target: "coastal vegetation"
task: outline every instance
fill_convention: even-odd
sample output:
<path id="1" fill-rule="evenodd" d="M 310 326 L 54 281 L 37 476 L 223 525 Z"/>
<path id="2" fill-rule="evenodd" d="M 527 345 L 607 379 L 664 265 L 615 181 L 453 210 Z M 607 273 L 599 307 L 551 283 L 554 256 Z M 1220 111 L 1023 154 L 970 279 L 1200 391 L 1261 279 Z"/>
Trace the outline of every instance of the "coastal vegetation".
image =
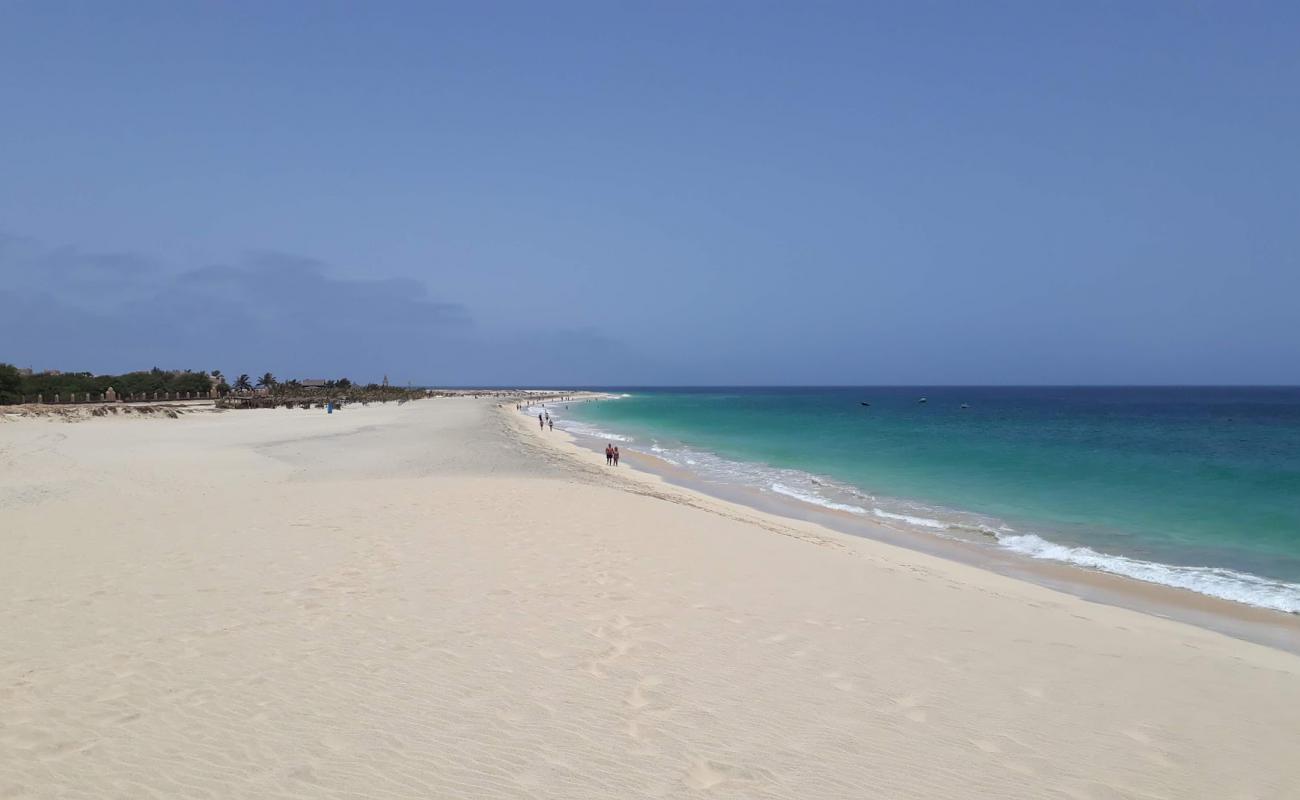
<path id="1" fill-rule="evenodd" d="M 19 403 L 24 396 L 32 400 L 41 395 L 50 401 L 57 395 L 66 399 L 74 394 L 99 396 L 111 387 L 118 396 L 161 393 L 190 393 L 206 395 L 213 387 L 212 377 L 205 371 L 182 370 L 167 371 L 158 368 L 115 375 L 96 375 L 90 372 L 63 372 L 53 371 L 29 374 L 9 364 L 0 364 L 0 403 L 7 404 Z"/>
<path id="2" fill-rule="evenodd" d="M 19 371 L 11 365 L 0 363 L 0 404 L 16 402 L 21 395 L 22 381 Z"/>
<path id="3" fill-rule="evenodd" d="M 281 381 L 268 372 L 256 381 L 256 389 L 239 390 L 240 381 L 236 381 L 236 390 L 222 396 L 217 402 L 218 407 L 233 408 L 313 407 L 332 402 L 337 406 L 350 403 L 386 402 L 393 401 L 403 402 L 429 395 L 428 390 L 397 387 L 376 383 L 360 385 L 348 379 L 302 381 L 297 379 Z"/>
<path id="4" fill-rule="evenodd" d="M 89 372 L 62 372 L 55 370 L 37 373 L 0 362 L 0 405 L 36 401 L 38 397 L 52 403 L 57 396 L 66 402 L 73 397 L 100 399 L 111 387 L 118 398 L 189 395 L 207 398 L 214 390 L 219 404 L 225 407 L 260 407 L 281 405 L 320 404 L 332 400 L 338 403 L 401 400 L 424 395 L 424 391 L 396 387 L 375 383 L 360 385 L 345 377 L 327 380 L 279 380 L 269 370 L 256 379 L 242 372 L 229 384 L 222 370 L 164 370 L 156 367 L 147 371 L 99 375 Z"/>

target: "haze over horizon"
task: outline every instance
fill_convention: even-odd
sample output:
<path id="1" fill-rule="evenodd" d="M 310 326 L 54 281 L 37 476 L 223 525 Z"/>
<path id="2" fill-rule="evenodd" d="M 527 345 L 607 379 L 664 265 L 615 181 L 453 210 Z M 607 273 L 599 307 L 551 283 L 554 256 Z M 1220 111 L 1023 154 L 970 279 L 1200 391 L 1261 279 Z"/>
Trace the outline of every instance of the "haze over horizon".
<path id="1" fill-rule="evenodd" d="M 0 15 L 0 363 L 101 372 L 168 367 L 450 385 L 683 385 L 1300 384 L 1300 158 L 1300 8 L 1293 4 L 999 5 L 557 4 L 137 4 L 6 3 Z"/>

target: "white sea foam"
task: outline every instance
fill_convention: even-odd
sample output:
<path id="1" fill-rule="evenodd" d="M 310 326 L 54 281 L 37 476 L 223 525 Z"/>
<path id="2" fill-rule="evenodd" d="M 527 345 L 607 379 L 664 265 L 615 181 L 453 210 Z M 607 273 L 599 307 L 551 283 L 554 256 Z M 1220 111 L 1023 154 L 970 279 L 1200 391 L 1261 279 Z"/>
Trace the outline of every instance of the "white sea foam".
<path id="1" fill-rule="evenodd" d="M 557 418 L 557 423 L 563 429 L 576 435 L 587 436 L 594 438 L 625 443 L 636 441 L 631 437 L 606 431 L 588 425 L 565 419 L 562 424 Z"/>
<path id="2" fill-rule="evenodd" d="M 773 492 L 797 499 L 801 501 L 830 509 L 858 514 L 866 514 L 867 510 L 862 507 L 834 502 L 815 494 L 807 493 L 788 487 L 780 483 L 773 483 L 770 488 Z"/>
<path id="3" fill-rule="evenodd" d="M 902 522 L 911 525 L 930 529 L 943 530 L 958 527 L 933 519 L 890 512 L 877 508 L 872 508 L 872 514 L 878 518 Z"/>
<path id="4" fill-rule="evenodd" d="M 575 435 L 584 436 L 623 443 L 630 443 L 635 441 L 632 437 L 606 431 L 585 423 L 561 415 L 560 409 L 542 408 L 538 406 L 530 406 L 526 411 L 534 418 L 538 413 L 549 412 L 556 426 Z"/>
<path id="5" fill-rule="evenodd" d="M 661 446 L 656 439 L 650 447 L 649 451 L 662 461 L 676 466 L 680 466 L 681 462 L 668 455 L 669 451 Z"/>
<path id="6" fill-rule="evenodd" d="M 1147 582 L 1180 588 L 1214 597 L 1300 615 L 1300 584 L 1271 580 L 1250 574 L 1222 568 L 1171 565 L 1100 553 L 1089 548 L 1056 544 L 1033 534 L 999 536 L 998 544 L 1015 552 L 1035 558 L 1064 562 Z"/>

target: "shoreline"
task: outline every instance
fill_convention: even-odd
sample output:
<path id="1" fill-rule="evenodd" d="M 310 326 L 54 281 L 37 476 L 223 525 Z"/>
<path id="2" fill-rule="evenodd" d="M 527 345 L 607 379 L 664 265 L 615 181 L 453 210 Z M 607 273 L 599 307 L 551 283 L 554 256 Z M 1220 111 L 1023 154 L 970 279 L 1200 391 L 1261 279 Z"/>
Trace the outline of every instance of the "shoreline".
<path id="1" fill-rule="evenodd" d="M 157 420 L 112 415 L 75 425 L 31 418 L 0 427 L 0 501 L 6 520 L 0 586 L 0 796 L 8 798 L 150 796 L 362 797 L 629 798 L 832 800 L 849 797 L 1283 798 L 1300 782 L 1294 709 L 1300 702 L 1300 657 L 1199 627 L 1090 601 L 1025 580 L 683 489 L 640 468 L 615 470 L 561 432 L 527 434 L 537 422 L 500 400 L 463 398 L 340 410 L 246 410 Z"/>
<path id="2" fill-rule="evenodd" d="M 633 470 L 697 495 L 787 519 L 811 523 L 843 535 L 864 538 L 945 559 L 1096 602 L 1180 622 L 1294 654 L 1300 654 L 1300 615 L 1284 612 L 1067 563 L 1037 559 L 958 538 L 928 536 L 787 496 L 772 495 L 738 484 L 728 486 L 704 480 L 686 468 L 669 463 L 651 453 L 629 448 L 621 460 Z M 604 445 L 597 437 L 561 430 L 573 446 L 598 458 Z M 598 400 L 617 396 L 607 393 L 591 393 L 586 400 Z"/>

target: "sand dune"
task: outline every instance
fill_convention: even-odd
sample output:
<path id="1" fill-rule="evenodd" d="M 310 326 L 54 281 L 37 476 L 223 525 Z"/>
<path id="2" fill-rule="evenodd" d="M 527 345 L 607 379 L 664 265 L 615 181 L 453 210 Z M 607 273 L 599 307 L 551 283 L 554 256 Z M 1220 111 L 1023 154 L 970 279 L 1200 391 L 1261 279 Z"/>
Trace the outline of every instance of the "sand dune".
<path id="1" fill-rule="evenodd" d="M 606 469 L 588 454 L 541 436 L 484 401 L 434 400 L 340 412 L 248 411 L 165 420 L 99 419 L 79 424 L 24 419 L 0 428 L 0 797 L 935 798 L 1292 798 L 1300 795 L 1300 658 L 1181 624 L 1082 600 L 966 566 L 784 520 Z"/>

